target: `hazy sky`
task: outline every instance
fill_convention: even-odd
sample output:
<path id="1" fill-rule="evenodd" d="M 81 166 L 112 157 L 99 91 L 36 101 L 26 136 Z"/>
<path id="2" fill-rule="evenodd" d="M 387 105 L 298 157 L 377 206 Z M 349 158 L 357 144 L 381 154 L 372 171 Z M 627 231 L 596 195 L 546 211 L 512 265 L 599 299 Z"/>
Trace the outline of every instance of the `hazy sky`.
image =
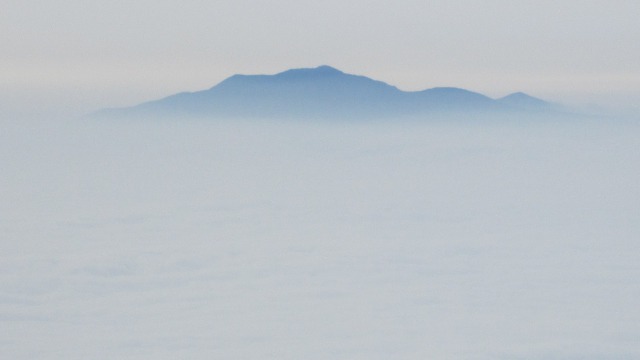
<path id="1" fill-rule="evenodd" d="M 465 0 L 327 1 L 285 0 L 264 1 L 144 0 L 129 1 L 31 0 L 5 0 L 0 6 L 0 114 L 52 113 L 74 115 L 104 107 L 129 105 L 182 91 L 208 88 L 234 73 L 273 73 L 294 67 L 310 67 L 328 63 L 347 72 L 361 74 L 385 81 L 405 90 L 417 90 L 437 86 L 459 86 L 497 97 L 519 90 L 552 100 L 584 104 L 592 102 L 607 106 L 637 108 L 640 98 L 640 0 L 563 0 L 479 1 Z"/>

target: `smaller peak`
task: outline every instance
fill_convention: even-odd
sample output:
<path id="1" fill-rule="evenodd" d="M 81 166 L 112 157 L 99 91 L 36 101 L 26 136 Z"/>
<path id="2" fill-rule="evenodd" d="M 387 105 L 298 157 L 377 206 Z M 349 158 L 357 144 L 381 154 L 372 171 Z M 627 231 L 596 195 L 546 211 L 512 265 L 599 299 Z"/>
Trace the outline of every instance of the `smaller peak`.
<path id="1" fill-rule="evenodd" d="M 329 72 L 342 73 L 342 71 L 328 65 L 321 65 L 317 67 L 313 70 L 324 72 Z"/>
<path id="2" fill-rule="evenodd" d="M 506 98 L 531 98 L 533 97 L 523 92 L 515 92 L 503 97 Z"/>
<path id="3" fill-rule="evenodd" d="M 546 102 L 543 100 L 527 94 L 523 92 L 515 92 L 511 94 L 510 94 L 499 99 L 497 100 L 506 101 L 529 101 L 542 102 Z"/>
<path id="4" fill-rule="evenodd" d="M 514 106 L 525 109 L 534 110 L 546 110 L 551 108 L 552 104 L 546 101 L 532 96 L 522 92 L 516 92 L 501 98 L 497 99 L 498 102 L 512 106 Z"/>

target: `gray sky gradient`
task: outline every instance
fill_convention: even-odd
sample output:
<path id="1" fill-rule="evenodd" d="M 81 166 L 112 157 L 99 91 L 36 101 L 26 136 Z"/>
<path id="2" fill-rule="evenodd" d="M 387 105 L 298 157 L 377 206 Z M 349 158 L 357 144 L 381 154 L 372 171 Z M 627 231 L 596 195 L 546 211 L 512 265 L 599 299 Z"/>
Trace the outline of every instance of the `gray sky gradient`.
<path id="1" fill-rule="evenodd" d="M 598 1 L 566 0 L 561 2 L 541 0 L 437 1 L 400 0 L 391 2 L 375 1 L 256 1 L 146 0 L 129 2 L 62 0 L 45 2 L 8 0 L 0 5 L 0 104 L 0 114 L 51 112 L 62 114 L 78 114 L 104 107 L 129 105 L 181 91 L 207 88 L 235 73 L 273 73 L 294 67 L 307 67 L 328 64 L 347 72 L 366 75 L 388 82 L 405 90 L 416 90 L 436 86 L 459 86 L 497 97 L 519 90 L 552 100 L 574 104 L 594 103 L 621 108 L 636 108 L 640 102 L 640 31 L 640 2 L 633 0 Z"/>

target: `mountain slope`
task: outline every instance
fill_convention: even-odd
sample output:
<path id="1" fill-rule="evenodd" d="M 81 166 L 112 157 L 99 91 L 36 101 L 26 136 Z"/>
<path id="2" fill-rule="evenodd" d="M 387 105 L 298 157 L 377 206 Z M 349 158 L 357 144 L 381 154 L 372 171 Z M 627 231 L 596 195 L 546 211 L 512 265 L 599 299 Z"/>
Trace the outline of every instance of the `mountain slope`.
<path id="1" fill-rule="evenodd" d="M 496 100 L 498 103 L 517 109 L 533 111 L 548 111 L 552 109 L 553 105 L 550 103 L 540 99 L 531 96 L 521 92 L 517 92 Z"/>
<path id="2" fill-rule="evenodd" d="M 210 89 L 191 93 L 186 92 L 149 102 L 130 108 L 108 110 L 101 114 L 121 116 L 180 116 L 189 115 L 211 117 L 256 117 L 275 118 L 300 117 L 315 118 L 338 117 L 391 117 L 423 114 L 433 112 L 473 112 L 527 110 L 539 104 L 532 100 L 543 101 L 535 98 L 515 94 L 499 100 L 494 100 L 481 94 L 458 88 L 434 88 L 421 91 L 406 92 L 388 84 L 362 76 L 347 74 L 328 65 L 315 68 L 293 69 L 273 75 L 233 75 Z"/>

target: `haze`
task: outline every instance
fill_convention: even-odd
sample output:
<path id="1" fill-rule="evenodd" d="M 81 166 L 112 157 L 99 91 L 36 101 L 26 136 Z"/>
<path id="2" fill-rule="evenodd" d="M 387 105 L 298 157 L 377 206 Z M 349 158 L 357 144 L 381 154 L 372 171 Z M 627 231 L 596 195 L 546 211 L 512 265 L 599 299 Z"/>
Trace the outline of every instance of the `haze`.
<path id="1" fill-rule="evenodd" d="M 402 0 L 391 3 L 376 1 L 328 1 L 318 2 L 281 0 L 266 2 L 244 1 L 137 1 L 126 3 L 99 0 L 90 2 L 67 0 L 45 2 L 27 1 L 4 1 L 0 7 L 0 101 L 0 111 L 4 114 L 56 114 L 76 116 L 106 107 L 131 105 L 178 92 L 205 89 L 236 73 L 274 73 L 291 68 L 328 64 L 350 73 L 366 75 L 411 90 L 440 86 L 457 86 L 497 97 L 519 90 L 547 100 L 596 109 L 600 107 L 628 112 L 637 109 L 640 98 L 640 31 L 636 21 L 640 16 L 640 2 L 632 0 L 602 1 L 427 1 Z"/>
<path id="2" fill-rule="evenodd" d="M 0 236 L 0 357 L 10 359 L 156 359 L 163 358 L 278 359 L 626 359 L 639 358 L 640 238 L 640 154 L 637 150 L 638 124 L 611 120 L 534 122 L 517 119 L 500 123 L 470 118 L 420 122 L 328 123 L 260 121 L 137 120 L 5 126 L 0 136 Z"/>
<path id="3" fill-rule="evenodd" d="M 640 150 L 640 91 L 640 1 L 326 1 L 54 1 L 8 1 L 0 7 L 0 359 L 150 359 L 370 360 L 461 359 L 640 359 Z M 207 89 L 234 74 L 273 74 L 288 69 L 323 65 L 381 80 L 407 91 L 453 85 L 497 98 L 518 91 L 589 112 L 588 117 L 556 106 L 481 113 L 476 106 L 460 112 L 463 97 L 435 97 L 423 106 L 448 105 L 400 118 L 405 102 L 388 113 L 345 111 L 328 120 L 336 104 L 362 104 L 363 89 L 329 81 L 322 92 L 308 84 L 272 94 L 273 86 L 247 92 L 242 76 L 206 96 L 181 96 L 166 105 L 203 105 L 209 112 L 130 112 L 128 118 L 81 116 L 101 109 L 132 106 L 180 92 Z M 385 103 L 366 97 L 368 110 Z M 214 111 L 236 99 L 231 112 Z M 278 106 L 270 118 L 264 114 L 270 103 Z M 259 103 L 265 93 L 278 101 Z M 309 111 L 315 103 L 315 116 L 297 117 Z M 435 94 L 466 93 L 456 89 Z"/>

